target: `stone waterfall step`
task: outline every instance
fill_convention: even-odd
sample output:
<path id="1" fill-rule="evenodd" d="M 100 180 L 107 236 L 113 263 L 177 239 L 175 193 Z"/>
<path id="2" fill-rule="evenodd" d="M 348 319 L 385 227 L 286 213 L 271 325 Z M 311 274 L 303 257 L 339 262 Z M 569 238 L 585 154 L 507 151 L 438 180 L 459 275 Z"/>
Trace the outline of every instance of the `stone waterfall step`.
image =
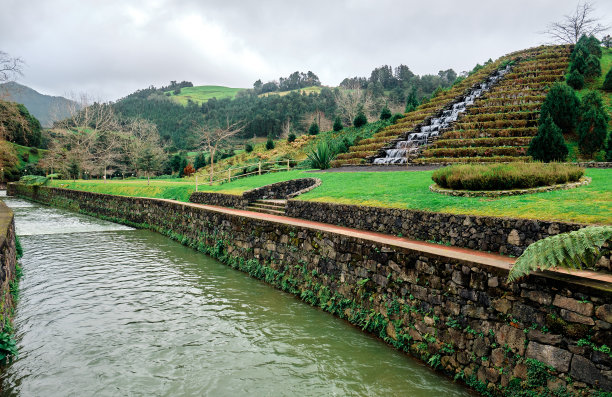
<path id="1" fill-rule="evenodd" d="M 275 215 L 285 215 L 286 200 L 272 199 L 259 199 L 252 202 L 250 202 L 246 209 L 251 211 L 265 213 Z"/>

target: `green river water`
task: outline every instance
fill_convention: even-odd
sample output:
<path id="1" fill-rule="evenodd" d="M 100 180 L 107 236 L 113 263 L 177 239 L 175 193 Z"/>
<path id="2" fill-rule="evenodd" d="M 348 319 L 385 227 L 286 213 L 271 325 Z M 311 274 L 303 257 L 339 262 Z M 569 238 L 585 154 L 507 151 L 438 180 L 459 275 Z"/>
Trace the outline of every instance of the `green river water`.
<path id="1" fill-rule="evenodd" d="M 19 358 L 6 368 L 2 377 L 1 396 L 347 396 L 469 396 L 469 392 L 415 360 L 345 322 L 206 256 L 155 233 L 131 228 L 13 198 L 3 198 L 15 212 L 17 233 L 25 250 L 21 262 L 24 270 L 14 324 L 19 351 Z"/>

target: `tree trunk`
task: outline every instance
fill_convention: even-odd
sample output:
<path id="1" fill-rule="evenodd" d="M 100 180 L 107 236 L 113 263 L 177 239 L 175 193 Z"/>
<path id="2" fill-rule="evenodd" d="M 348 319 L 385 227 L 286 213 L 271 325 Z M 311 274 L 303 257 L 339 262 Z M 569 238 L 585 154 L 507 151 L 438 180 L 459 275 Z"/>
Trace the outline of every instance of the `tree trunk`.
<path id="1" fill-rule="evenodd" d="M 149 185 L 150 184 L 149 175 L 148 171 L 146 172 L 147 178 L 147 185 Z"/>
<path id="2" fill-rule="evenodd" d="M 215 152 L 216 151 L 212 150 L 210 152 L 210 180 L 209 184 L 212 185 L 213 183 L 214 164 L 214 156 Z"/>

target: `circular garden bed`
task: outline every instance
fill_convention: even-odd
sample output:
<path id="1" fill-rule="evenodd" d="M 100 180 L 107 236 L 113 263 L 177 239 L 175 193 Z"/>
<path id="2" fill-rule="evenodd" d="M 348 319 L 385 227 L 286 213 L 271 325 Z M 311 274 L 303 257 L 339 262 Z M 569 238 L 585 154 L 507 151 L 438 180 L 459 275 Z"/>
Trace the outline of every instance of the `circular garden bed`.
<path id="1" fill-rule="evenodd" d="M 590 183 L 590 178 L 584 177 L 584 169 L 573 165 L 560 163 L 510 163 L 506 164 L 463 164 L 455 165 L 436 170 L 431 177 L 436 184 L 430 186 L 430 190 L 435 192 L 449 195 L 470 197 L 481 196 L 491 197 L 534 193 L 578 187 Z"/>

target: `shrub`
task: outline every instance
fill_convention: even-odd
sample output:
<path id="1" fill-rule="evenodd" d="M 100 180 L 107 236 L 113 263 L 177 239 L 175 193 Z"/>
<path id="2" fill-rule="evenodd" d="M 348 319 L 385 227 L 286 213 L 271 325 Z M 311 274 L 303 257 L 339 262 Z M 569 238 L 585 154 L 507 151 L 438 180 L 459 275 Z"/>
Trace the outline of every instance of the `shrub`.
<path id="1" fill-rule="evenodd" d="M 266 144 L 266 150 L 271 150 L 275 148 L 275 145 L 273 139 L 271 135 L 268 135 L 267 141 Z"/>
<path id="2" fill-rule="evenodd" d="M 612 69 L 610 69 L 607 73 L 605 77 L 602 89 L 609 92 L 612 91 Z"/>
<path id="3" fill-rule="evenodd" d="M 333 130 L 337 132 L 337 131 L 341 131 L 343 128 L 342 120 L 341 120 L 340 116 L 336 116 L 334 120 L 333 126 Z"/>
<path id="4" fill-rule="evenodd" d="M 253 150 L 254 149 L 252 144 L 250 143 L 246 143 L 245 146 L 245 152 L 247 153 L 251 153 Z"/>
<path id="5" fill-rule="evenodd" d="M 289 133 L 287 140 L 290 143 L 295 141 L 296 140 L 296 136 L 295 133 L 291 132 L 293 133 Z"/>
<path id="6" fill-rule="evenodd" d="M 454 165 L 436 170 L 432 176 L 433 181 L 443 188 L 462 190 L 496 190 L 519 189 L 538 187 L 578 181 L 584 174 L 584 169 L 572 165 L 555 163 L 548 164 L 538 163 L 522 163 L 518 162 L 506 164 L 468 164 Z"/>
<path id="7" fill-rule="evenodd" d="M 391 121 L 392 124 L 396 124 L 398 121 L 404 117 L 404 115 L 400 113 L 397 113 L 392 116 Z"/>
<path id="8" fill-rule="evenodd" d="M 603 148 L 606 138 L 607 132 L 608 116 L 603 107 L 602 99 L 598 93 L 594 91 L 589 91 L 583 98 L 583 102 L 580 109 L 581 115 L 577 128 L 579 139 L 579 146 L 581 153 L 590 157 L 596 152 Z"/>
<path id="9" fill-rule="evenodd" d="M 310 126 L 308 131 L 309 135 L 317 135 L 320 131 L 320 129 L 317 123 L 313 121 Z"/>
<path id="10" fill-rule="evenodd" d="M 185 176 L 189 176 L 195 173 L 195 169 L 194 169 L 193 165 L 189 164 L 183 169 L 183 175 Z"/>
<path id="11" fill-rule="evenodd" d="M 358 113 L 354 119 L 353 123 L 354 127 L 358 128 L 364 126 L 366 123 L 367 125 L 367 118 L 363 111 L 363 109 L 360 109 Z"/>
<path id="12" fill-rule="evenodd" d="M 608 136 L 605 149 L 605 158 L 607 162 L 612 162 L 612 133 L 608 135 Z"/>
<path id="13" fill-rule="evenodd" d="M 538 133 L 531 141 L 526 155 L 532 156 L 535 160 L 547 162 L 554 161 L 563 161 L 569 152 L 561 131 L 554 123 L 551 116 L 549 114 L 542 125 L 538 128 Z"/>
<path id="14" fill-rule="evenodd" d="M 564 132 L 569 132 L 575 127 L 577 119 L 580 102 L 572 88 L 564 84 L 556 83 L 550 89 L 542 105 L 539 123 L 543 124 L 548 113 L 552 118 L 554 123 Z"/>
<path id="15" fill-rule="evenodd" d="M 381 111 L 380 116 L 380 120 L 387 120 L 391 118 L 392 116 L 392 114 L 390 110 L 386 105 Z"/>
<path id="16" fill-rule="evenodd" d="M 312 168 L 323 169 L 327 169 L 331 167 L 331 162 L 334 158 L 334 155 L 330 147 L 327 142 L 321 140 L 315 149 L 311 150 L 311 152 L 307 154 L 310 164 Z"/>
<path id="17" fill-rule="evenodd" d="M 584 84 L 584 77 L 581 73 L 576 70 L 573 70 L 568 76 L 566 81 L 568 85 L 577 90 L 579 90 L 583 88 Z"/>
<path id="18" fill-rule="evenodd" d="M 30 153 L 34 155 L 38 155 L 39 153 L 38 149 L 34 147 L 31 147 L 29 150 Z"/>
<path id="19" fill-rule="evenodd" d="M 601 75 L 601 67 L 599 59 L 595 56 L 590 54 L 586 60 L 585 71 L 585 76 L 588 78 L 592 78 L 597 77 Z"/>

